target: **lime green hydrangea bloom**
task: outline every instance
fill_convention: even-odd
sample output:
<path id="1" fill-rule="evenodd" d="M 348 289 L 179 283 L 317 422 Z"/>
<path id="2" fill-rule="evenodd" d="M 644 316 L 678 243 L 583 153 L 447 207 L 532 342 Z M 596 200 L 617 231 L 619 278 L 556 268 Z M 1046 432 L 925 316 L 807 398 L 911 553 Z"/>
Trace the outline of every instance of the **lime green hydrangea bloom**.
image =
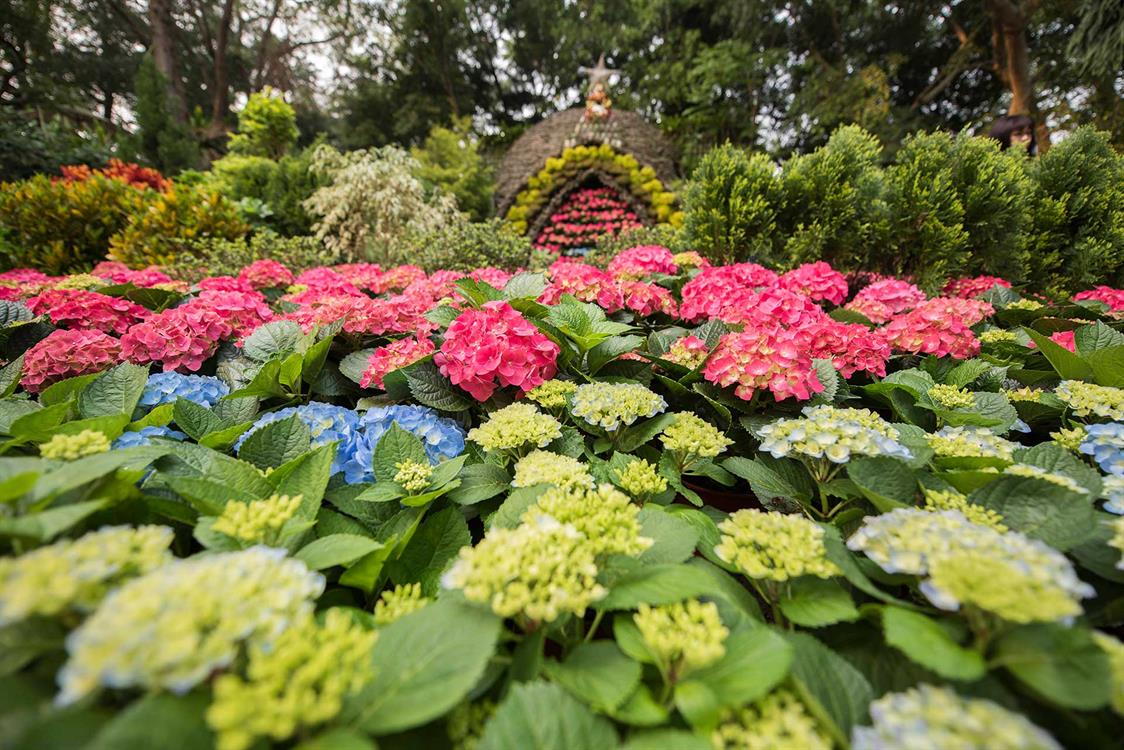
<path id="1" fill-rule="evenodd" d="M 1119 421 L 1124 419 L 1124 389 L 1117 388 L 1078 381 L 1067 380 L 1060 383 L 1055 392 L 1058 398 L 1070 407 L 1077 416 L 1082 417 L 1094 416 Z"/>
<path id="2" fill-rule="evenodd" d="M 577 417 L 610 433 L 632 424 L 641 418 L 654 416 L 664 411 L 667 405 L 663 398 L 643 385 L 632 383 L 618 383 L 597 382 L 579 385 L 571 399 L 570 412 Z"/>
<path id="3" fill-rule="evenodd" d="M 375 605 L 374 614 L 375 623 L 379 626 L 388 625 L 405 616 L 423 608 L 434 600 L 423 595 L 420 582 L 411 584 L 398 585 L 393 588 L 383 591 Z"/>
<path id="4" fill-rule="evenodd" d="M 937 607 L 952 611 L 968 605 L 1013 622 L 1068 621 L 1082 612 L 1080 600 L 1095 595 L 1094 589 L 1079 579 L 1067 557 L 1043 543 L 1013 531 L 1002 533 L 991 527 L 973 523 L 955 509 L 937 512 L 900 508 L 887 513 L 867 518 L 846 543 L 851 550 L 863 552 L 888 573 L 903 573 L 922 577 L 920 591 Z"/>
<path id="5" fill-rule="evenodd" d="M 1014 451 L 1022 446 L 998 436 L 986 429 L 978 427 L 954 426 L 946 426 L 936 433 L 926 435 L 929 445 L 938 457 L 996 458 L 1008 461 L 1012 460 Z"/>
<path id="6" fill-rule="evenodd" d="M 690 412 L 679 412 L 674 415 L 676 419 L 660 433 L 660 440 L 666 450 L 674 452 L 680 459 L 679 464 L 683 466 L 700 459 L 715 458 L 733 443 L 722 431 L 705 420 Z"/>
<path id="7" fill-rule="evenodd" d="M 631 503 L 630 498 L 609 484 L 602 484 L 591 489 L 576 487 L 553 487 L 544 492 L 524 514 L 523 521 L 528 522 L 540 515 L 548 516 L 560 523 L 570 525 L 587 538 L 586 546 L 593 550 L 595 555 L 610 554 L 638 555 L 653 544 L 653 539 L 640 536 L 639 507 Z"/>
<path id="8" fill-rule="evenodd" d="M 928 396 L 938 405 L 947 409 L 970 408 L 975 405 L 971 391 L 951 385 L 937 384 L 928 389 Z"/>
<path id="9" fill-rule="evenodd" d="M 65 705 L 78 701 L 101 685 L 118 688 L 139 687 L 184 693 L 220 669 L 232 664 L 244 643 L 271 645 L 288 626 L 312 610 L 312 601 L 323 592 L 325 579 L 279 549 L 257 547 L 246 550 L 176 560 L 128 582 L 111 592 L 90 617 L 67 637 L 68 660 L 58 676 L 61 691 L 56 702 Z"/>
<path id="10" fill-rule="evenodd" d="M 48 459 L 72 461 L 83 457 L 110 451 L 111 442 L 103 432 L 87 429 L 73 435 L 56 434 L 39 446 L 41 456 Z"/>
<path id="11" fill-rule="evenodd" d="M 994 328 L 980 332 L 977 337 L 982 344 L 1014 343 L 1018 343 L 1018 337 L 1014 332 L 1002 329 Z"/>
<path id="12" fill-rule="evenodd" d="M 16 558 L 0 558 L 0 627 L 34 615 L 51 616 L 67 611 L 87 612 L 95 608 L 110 590 L 126 580 L 145 574 L 169 562 L 173 558 L 168 550 L 174 535 L 171 529 L 163 526 L 132 527 L 106 527 L 73 540 L 64 540 L 34 550 Z"/>
<path id="13" fill-rule="evenodd" d="M 1004 309 L 1016 310 L 1035 311 L 1042 309 L 1045 306 L 1039 301 L 1027 298 L 1024 298 L 1008 303 Z"/>
<path id="14" fill-rule="evenodd" d="M 488 698 L 477 702 L 464 702 L 460 704 L 450 712 L 446 721 L 446 729 L 447 735 L 452 745 L 452 750 L 476 750 L 488 721 L 495 712 L 497 704 Z"/>
<path id="15" fill-rule="evenodd" d="M 492 528 L 476 546 L 462 548 L 455 562 L 442 578 L 444 588 L 462 589 L 467 600 L 487 604 L 500 617 L 522 616 L 534 622 L 551 622 L 566 612 L 581 616 L 590 605 L 608 593 L 597 581 L 598 570 L 593 549 L 584 535 L 571 525 L 541 515 L 523 523 L 515 529 Z"/>
<path id="16" fill-rule="evenodd" d="M 542 413 L 534 405 L 523 402 L 518 402 L 491 413 L 488 420 L 468 433 L 468 439 L 478 444 L 487 452 L 510 452 L 517 453 L 530 448 L 543 448 L 562 435 L 560 423 L 552 416 Z"/>
<path id="17" fill-rule="evenodd" d="M 932 512 L 939 512 L 947 510 L 954 510 L 959 512 L 972 523 L 990 527 L 1000 532 L 1004 532 L 1009 529 L 1003 523 L 1003 518 L 998 512 L 970 502 L 966 496 L 955 490 L 924 490 L 925 510 Z"/>
<path id="18" fill-rule="evenodd" d="M 1083 427 L 1077 427 L 1075 428 L 1062 428 L 1055 432 L 1051 432 L 1050 436 L 1054 441 L 1064 448 L 1076 454 L 1080 454 L 1080 445 L 1086 438 L 1086 434 Z"/>
<path id="19" fill-rule="evenodd" d="M 206 722 L 217 734 L 216 750 L 248 750 L 259 737 L 279 742 L 332 719 L 340 712 L 345 697 L 361 688 L 373 675 L 370 653 L 377 638 L 377 631 L 364 630 L 342 609 L 329 609 L 320 625 L 310 613 L 283 632 L 268 648 L 259 643 L 250 646 L 245 678 L 235 674 L 223 674 L 214 681 L 214 699 L 206 714 Z"/>
<path id="20" fill-rule="evenodd" d="M 1027 478 L 1033 478 L 1048 482 L 1077 494 L 1088 495 L 1089 491 L 1071 478 L 1065 475 L 1049 471 L 1040 467 L 1027 464 L 1017 463 L 1006 467 L 1003 471 L 1004 474 Z"/>
<path id="21" fill-rule="evenodd" d="M 1113 688 L 1111 703 L 1113 710 L 1119 715 L 1124 716 L 1124 643 L 1111 635 L 1097 631 L 1093 631 L 1092 635 L 1097 644 L 1109 657 Z"/>
<path id="22" fill-rule="evenodd" d="M 672 675 L 677 679 L 691 672 L 716 662 L 725 655 L 724 643 L 730 631 L 723 625 L 716 605 L 712 602 L 703 603 L 695 598 L 682 602 L 655 607 L 641 604 L 633 619 L 649 651 L 655 658 L 665 675 Z"/>
<path id="23" fill-rule="evenodd" d="M 514 477 L 512 484 L 515 488 L 529 487 L 541 484 L 550 484 L 562 487 L 594 487 L 594 480 L 586 464 L 574 458 L 546 451 L 536 450 L 519 460 L 515 467 Z"/>
<path id="24" fill-rule="evenodd" d="M 554 379 L 544 382 L 527 393 L 526 397 L 546 409 L 554 410 L 564 408 L 567 404 L 569 396 L 577 390 L 577 384 L 569 381 Z"/>
<path id="25" fill-rule="evenodd" d="M 428 487 L 433 471 L 432 466 L 428 464 L 411 460 L 406 460 L 395 464 L 396 473 L 393 480 L 408 492 L 421 492 Z"/>
<path id="26" fill-rule="evenodd" d="M 760 700 L 738 710 L 725 712 L 720 723 L 711 736 L 711 744 L 715 750 L 830 750 L 833 746 L 832 740 L 822 732 L 799 698 L 791 691 L 783 688 L 774 691 Z"/>
<path id="27" fill-rule="evenodd" d="M 73 274 L 62 279 L 53 285 L 53 289 L 90 290 L 99 288 L 109 285 L 106 280 L 90 274 Z"/>
<path id="28" fill-rule="evenodd" d="M 249 502 L 231 501 L 224 506 L 222 513 L 215 521 L 211 529 L 248 544 L 262 543 L 273 544 L 277 542 L 286 523 L 294 516 L 302 501 L 302 495 L 291 496 L 275 494 L 267 498 Z"/>
<path id="29" fill-rule="evenodd" d="M 1045 392 L 1041 389 L 1029 387 L 1022 387 L 1017 389 L 1003 390 L 1002 392 L 1011 402 L 1038 402 Z"/>
<path id="30" fill-rule="evenodd" d="M 683 341 L 688 337 L 682 337 L 674 342 L 660 358 L 675 363 L 692 370 L 696 370 L 705 362 L 709 355 L 709 351 L 704 348 L 693 348 Z"/>
<path id="31" fill-rule="evenodd" d="M 668 486 L 666 479 L 658 474 L 656 466 L 643 459 L 636 459 L 631 461 L 622 469 L 614 474 L 614 481 L 627 493 L 638 499 L 645 499 L 666 491 Z"/>
<path id="32" fill-rule="evenodd" d="M 874 412 L 866 409 L 840 408 L 826 405 L 803 408 L 803 418 L 779 419 L 758 429 L 757 434 L 762 439 L 761 450 L 768 452 L 776 458 L 783 458 L 795 453 L 799 457 L 827 460 L 835 464 L 846 463 L 853 456 L 889 456 L 907 459 L 911 457 L 910 451 L 898 442 L 899 432 Z"/>
<path id="33" fill-rule="evenodd" d="M 708 261 L 697 251 L 684 251 L 673 255 L 673 261 L 681 272 L 708 265 Z"/>
<path id="34" fill-rule="evenodd" d="M 1021 715 L 1008 710 L 989 700 L 962 697 L 949 688 L 922 684 L 903 692 L 886 694 L 871 704 L 870 711 L 873 727 L 855 727 L 852 738 L 852 750 L 911 750 L 918 747 L 927 750 L 1063 750 L 1054 738 Z"/>
<path id="35" fill-rule="evenodd" d="M 826 557 L 826 548 L 823 541 L 824 530 L 814 522 L 801 516 L 742 508 L 717 526 L 722 535 L 715 552 L 720 559 L 732 565 L 749 578 L 782 581 L 806 575 L 826 578 L 841 575 L 839 568 Z"/>

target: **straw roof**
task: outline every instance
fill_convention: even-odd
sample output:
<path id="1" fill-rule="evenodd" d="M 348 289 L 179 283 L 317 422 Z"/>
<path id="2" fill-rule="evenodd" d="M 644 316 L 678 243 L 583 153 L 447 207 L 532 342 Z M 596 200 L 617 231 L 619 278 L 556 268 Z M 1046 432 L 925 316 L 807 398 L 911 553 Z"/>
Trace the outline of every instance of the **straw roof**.
<path id="1" fill-rule="evenodd" d="M 531 127 L 513 143 L 498 169 L 495 197 L 498 215 L 504 216 L 518 193 L 526 186 L 527 180 L 543 168 L 547 159 L 559 156 L 566 147 L 578 145 L 598 145 L 606 142 L 618 153 L 631 155 L 643 166 L 650 166 L 666 187 L 677 177 L 673 147 L 661 131 L 633 112 L 615 109 L 607 120 L 591 122 L 585 120 L 585 108 L 577 107 L 554 114 Z"/>

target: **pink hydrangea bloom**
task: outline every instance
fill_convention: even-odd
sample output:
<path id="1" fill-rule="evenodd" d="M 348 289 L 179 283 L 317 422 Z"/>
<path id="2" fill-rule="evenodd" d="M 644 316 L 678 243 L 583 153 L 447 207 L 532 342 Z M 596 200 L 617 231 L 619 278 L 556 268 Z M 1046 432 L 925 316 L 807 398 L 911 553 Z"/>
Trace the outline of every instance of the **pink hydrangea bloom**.
<path id="1" fill-rule="evenodd" d="M 246 281 L 240 277 L 224 276 L 216 276 L 201 279 L 197 285 L 199 289 L 209 291 L 232 292 L 254 292 L 253 287 Z"/>
<path id="2" fill-rule="evenodd" d="M 469 277 L 477 281 L 489 284 L 497 289 L 502 289 L 513 276 L 511 273 L 495 267 L 485 267 L 476 269 L 469 273 Z"/>
<path id="3" fill-rule="evenodd" d="M 735 294 L 753 291 L 758 287 L 770 287 L 776 284 L 778 277 L 774 272 L 754 263 L 742 263 L 733 265 L 708 267 L 703 270 L 683 287 L 680 315 L 684 320 L 694 322 L 719 316 Z"/>
<path id="4" fill-rule="evenodd" d="M 132 327 L 121 339 L 122 352 L 126 360 L 139 364 L 157 362 L 162 364 L 164 371 L 179 370 L 198 371 L 206 360 L 216 351 L 221 341 L 231 335 L 233 329 L 230 322 L 215 310 L 199 306 L 186 305 L 161 312 Z"/>
<path id="5" fill-rule="evenodd" d="M 443 344 L 433 359 L 441 372 L 479 401 L 486 401 L 498 387 L 513 385 L 526 392 L 554 376 L 557 371 L 556 361 L 560 348 L 506 302 L 493 301 L 484 304 L 481 309 L 470 309 L 460 314 L 448 327 Z"/>
<path id="6" fill-rule="evenodd" d="M 357 288 L 375 291 L 381 290 L 382 270 L 378 264 L 370 263 L 357 263 L 353 264 L 343 264 L 334 266 L 334 270 Z"/>
<path id="7" fill-rule="evenodd" d="M 804 264 L 781 275 L 779 282 L 783 288 L 803 294 L 816 301 L 824 300 L 836 305 L 841 305 L 848 295 L 848 285 L 845 276 L 832 268 L 828 263 L 821 261 L 813 263 Z"/>
<path id="8" fill-rule="evenodd" d="M 671 251 L 664 247 L 656 245 L 634 247 L 623 251 L 613 258 L 608 265 L 607 270 L 610 275 L 618 279 L 629 279 L 638 280 L 654 274 L 675 275 L 678 269 Z"/>
<path id="9" fill-rule="evenodd" d="M 709 348 L 703 340 L 693 335 L 688 335 L 677 338 L 659 358 L 682 365 L 691 369 L 695 369 L 709 356 Z"/>
<path id="10" fill-rule="evenodd" d="M 1107 305 L 1113 313 L 1124 311 L 1124 290 L 1116 289 L 1102 285 L 1091 290 L 1083 291 L 1073 296 L 1074 301 L 1093 300 L 1098 301 Z"/>
<path id="11" fill-rule="evenodd" d="M 123 263 L 112 261 L 103 261 L 96 265 L 90 273 L 95 276 L 106 279 L 115 284 L 123 284 L 130 283 L 138 287 L 148 288 L 163 284 L 168 284 L 174 281 L 154 265 L 140 270 L 131 270 Z"/>
<path id="12" fill-rule="evenodd" d="M 720 386 L 735 385 L 735 394 L 745 400 L 751 400 L 758 391 L 769 390 L 778 401 L 792 397 L 798 400 L 806 400 L 824 389 L 815 372 L 811 357 L 801 343 L 797 332 L 777 327 L 761 327 L 724 335 L 706 363 L 703 373 L 706 380 Z"/>
<path id="13" fill-rule="evenodd" d="M 386 270 L 379 279 L 377 285 L 370 287 L 371 291 L 377 294 L 388 292 L 399 292 L 404 290 L 416 281 L 426 279 L 427 275 L 424 270 L 419 267 L 411 265 L 402 265 Z"/>
<path id="14" fill-rule="evenodd" d="M 1050 335 L 1051 340 L 1071 352 L 1076 353 L 1075 331 L 1071 330 L 1069 331 L 1058 331 Z"/>
<path id="15" fill-rule="evenodd" d="M 65 289 L 55 289 L 45 291 L 27 301 L 27 305 L 35 315 L 47 315 L 56 327 L 73 329 L 82 328 L 99 330 L 108 333 L 124 333 L 131 325 L 151 315 L 149 310 L 126 299 L 113 297 L 92 291 Z"/>
<path id="16" fill-rule="evenodd" d="M 88 329 L 64 330 L 60 329 L 54 331 L 30 348 L 25 355 L 23 370 L 22 385 L 28 392 L 37 392 L 54 383 L 72 377 L 100 372 L 121 362 L 122 344 L 115 338 L 101 331 Z"/>
<path id="17" fill-rule="evenodd" d="M 219 314 L 230 326 L 235 337 L 241 337 L 248 334 L 261 325 L 272 320 L 274 314 L 263 295 L 255 291 L 217 291 L 207 290 L 200 293 L 197 298 L 187 303 L 187 307 L 210 310 Z"/>
<path id="18" fill-rule="evenodd" d="M 395 341 L 388 345 L 376 348 L 369 359 L 367 368 L 360 379 L 361 387 L 368 388 L 373 387 L 384 388 L 383 379 L 388 373 L 414 363 L 435 352 L 435 346 L 429 338 L 408 337 Z"/>
<path id="19" fill-rule="evenodd" d="M 886 364 L 891 354 L 891 347 L 880 334 L 860 324 L 845 324 L 826 317 L 820 321 L 799 329 L 798 336 L 812 359 L 830 359 L 843 378 L 850 378 L 856 371 L 863 371 L 882 377 L 886 375 Z"/>
<path id="20" fill-rule="evenodd" d="M 307 332 L 343 319 L 343 330 L 347 333 L 380 335 L 396 329 L 397 311 L 386 299 L 372 299 L 365 296 L 331 295 L 323 295 L 314 298 L 302 300 L 301 305 L 298 309 L 284 315 L 285 319 L 296 321 Z"/>
<path id="21" fill-rule="evenodd" d="M 435 303 L 439 300 L 450 298 L 457 294 L 456 280 L 464 278 L 464 274 L 453 271 L 441 270 L 426 278 L 418 279 L 412 282 L 402 291 L 403 295 L 413 298 L 423 298 Z"/>
<path id="22" fill-rule="evenodd" d="M 790 327 L 797 327 L 812 324 L 825 318 L 827 314 L 808 297 L 801 293 L 780 287 L 774 286 L 765 288 L 758 292 L 741 289 L 732 292 L 721 309 L 717 316 L 726 323 L 755 325 L 778 324 Z"/>
<path id="23" fill-rule="evenodd" d="M 0 281 L 0 300 L 7 301 L 17 301 L 22 300 L 27 295 L 19 285 L 11 282 L 6 282 Z M 32 290 L 31 294 L 36 293 Z"/>
<path id="24" fill-rule="evenodd" d="M 274 288 L 285 288 L 294 282 L 294 276 L 288 268 L 279 262 L 271 259 L 262 259 L 249 264 L 240 271 L 239 279 L 249 284 L 251 288 L 256 290 Z"/>
<path id="25" fill-rule="evenodd" d="M 365 297 L 362 291 L 350 282 L 342 275 L 329 268 L 319 267 L 302 272 L 294 281 L 295 285 L 307 287 L 306 292 L 310 292 L 316 295 Z M 300 292 L 298 295 L 289 295 L 284 298 L 301 303 L 295 298 L 300 296 Z"/>
<path id="26" fill-rule="evenodd" d="M 1011 283 L 997 276 L 983 276 L 959 278 L 948 281 L 942 290 L 942 294 L 955 297 L 973 298 L 988 292 L 996 285 L 1007 288 L 1011 287 Z"/>
<path id="27" fill-rule="evenodd" d="M 915 311 L 924 311 L 936 313 L 950 318 L 954 318 L 967 325 L 974 325 L 994 313 L 994 308 L 989 303 L 973 299 L 964 299 L 952 297 L 936 297 L 920 304 L 915 307 Z"/>
<path id="28" fill-rule="evenodd" d="M 919 354 L 931 354 L 939 357 L 948 356 L 958 359 L 974 357 L 980 351 L 980 343 L 966 322 L 959 318 L 945 314 L 938 306 L 926 308 L 921 308 L 896 316 L 880 330 L 881 335 L 896 350 Z"/>
<path id="29" fill-rule="evenodd" d="M 662 313 L 672 317 L 677 316 L 677 305 L 673 296 L 669 290 L 656 285 L 638 281 L 622 281 L 619 285 L 622 295 L 624 307 L 645 317 L 658 313 Z"/>
<path id="30" fill-rule="evenodd" d="M 887 322 L 893 315 L 914 307 L 926 299 L 925 294 L 913 284 L 895 279 L 882 279 L 864 287 L 846 307 L 862 314 L 875 323 Z"/>
<path id="31" fill-rule="evenodd" d="M 557 304 L 563 295 L 570 294 L 583 301 L 595 303 L 610 313 L 620 310 L 623 305 L 622 294 L 614 279 L 604 271 L 588 264 L 571 261 L 557 261 L 550 266 L 551 282 L 537 300 L 545 304 Z"/>

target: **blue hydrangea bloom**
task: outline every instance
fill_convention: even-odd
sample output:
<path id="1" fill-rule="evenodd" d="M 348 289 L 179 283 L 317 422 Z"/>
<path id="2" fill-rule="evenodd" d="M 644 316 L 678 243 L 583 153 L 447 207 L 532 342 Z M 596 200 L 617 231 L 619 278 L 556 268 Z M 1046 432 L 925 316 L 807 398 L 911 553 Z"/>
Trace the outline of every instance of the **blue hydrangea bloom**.
<path id="1" fill-rule="evenodd" d="M 351 461 L 344 468 L 346 481 L 352 483 L 373 481 L 372 467 L 374 450 L 381 438 L 393 424 L 415 435 L 422 441 L 431 464 L 458 456 L 464 451 L 466 434 L 463 428 L 452 419 L 441 417 L 433 410 L 419 405 L 396 405 L 385 407 L 376 407 L 368 410 L 362 418 L 363 440 L 356 450 Z"/>
<path id="2" fill-rule="evenodd" d="M 151 445 L 153 437 L 166 438 L 181 441 L 187 439 L 187 434 L 163 426 L 148 426 L 137 431 L 125 432 L 111 444 L 114 449 L 130 448 L 138 446 Z"/>
<path id="3" fill-rule="evenodd" d="M 319 446 L 334 441 L 339 441 L 332 468 L 333 473 L 343 471 L 345 465 L 352 460 L 362 441 L 362 436 L 358 413 L 347 408 L 320 402 L 311 402 L 305 405 L 283 409 L 263 415 L 235 443 L 234 447 L 236 454 L 246 439 L 257 430 L 266 425 L 297 415 L 310 429 L 313 446 Z"/>
<path id="4" fill-rule="evenodd" d="M 211 409 L 221 398 L 229 394 L 230 390 L 226 383 L 216 377 L 180 374 L 176 372 L 160 372 L 150 376 L 140 399 L 140 406 L 150 408 L 166 403 L 174 403 L 179 397 Z"/>
<path id="5" fill-rule="evenodd" d="M 1124 476 L 1124 423 L 1116 422 L 1112 423 L 1089 425 L 1085 427 L 1085 437 L 1080 446 L 1081 452 L 1091 456 L 1104 472 L 1111 475 Z"/>

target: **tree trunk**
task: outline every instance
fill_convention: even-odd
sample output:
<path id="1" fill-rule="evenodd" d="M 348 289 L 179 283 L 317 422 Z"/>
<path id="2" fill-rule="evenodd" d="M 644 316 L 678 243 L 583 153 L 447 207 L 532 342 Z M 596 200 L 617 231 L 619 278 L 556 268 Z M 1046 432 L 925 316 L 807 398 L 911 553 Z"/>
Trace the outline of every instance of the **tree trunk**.
<path id="1" fill-rule="evenodd" d="M 181 78 L 179 74 L 175 44 L 176 28 L 171 9 L 172 0 L 149 0 L 147 11 L 151 32 L 151 42 L 149 48 L 155 67 L 165 80 L 168 107 L 173 118 L 180 122 L 187 122 L 187 111 Z"/>
<path id="2" fill-rule="evenodd" d="M 212 108 L 210 130 L 220 133 L 225 131 L 225 122 L 229 107 L 229 69 L 227 52 L 234 8 L 234 0 L 225 0 L 223 10 L 215 36 L 215 45 L 213 61 L 213 88 L 211 94 Z"/>
<path id="3" fill-rule="evenodd" d="M 1034 120 L 1039 150 L 1043 152 L 1049 149 L 1049 130 L 1038 110 L 1031 72 L 1030 56 L 1026 32 L 1031 17 L 1038 7 L 1038 0 L 1028 0 L 1020 6 L 1012 0 L 985 0 L 993 25 L 993 38 L 996 73 L 1012 93 L 1008 115 L 1027 115 Z"/>

